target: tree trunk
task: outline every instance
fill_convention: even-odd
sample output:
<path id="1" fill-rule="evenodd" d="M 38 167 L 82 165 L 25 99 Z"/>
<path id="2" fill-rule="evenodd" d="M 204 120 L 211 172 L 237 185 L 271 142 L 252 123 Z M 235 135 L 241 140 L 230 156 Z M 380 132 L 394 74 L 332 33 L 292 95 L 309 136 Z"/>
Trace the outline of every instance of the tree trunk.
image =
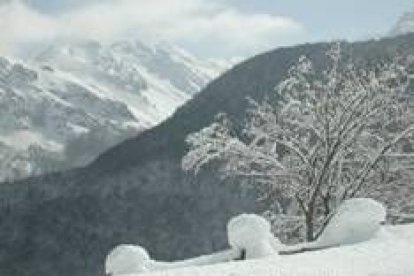
<path id="1" fill-rule="evenodd" d="M 305 215 L 305 223 L 306 237 L 306 241 L 313 241 L 314 239 L 314 230 L 313 215 L 313 211 L 309 210 Z"/>
<path id="2" fill-rule="evenodd" d="M 331 212 L 330 207 L 330 196 L 328 195 L 324 196 L 323 198 L 324 214 L 325 218 L 328 217 Z"/>

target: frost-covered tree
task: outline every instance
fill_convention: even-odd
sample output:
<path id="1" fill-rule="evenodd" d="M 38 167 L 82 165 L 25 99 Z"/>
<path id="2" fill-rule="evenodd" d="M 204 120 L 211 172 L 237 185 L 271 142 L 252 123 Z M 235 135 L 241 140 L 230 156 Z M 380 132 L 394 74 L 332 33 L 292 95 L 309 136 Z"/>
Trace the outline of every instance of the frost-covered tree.
<path id="1" fill-rule="evenodd" d="M 366 194 L 380 185 L 391 183 L 383 176 L 390 171 L 389 164 L 394 164 L 393 172 L 405 170 L 399 163 L 389 162 L 388 157 L 404 153 L 404 146 L 410 143 L 414 129 L 412 103 L 407 92 L 410 76 L 407 69 L 411 59 L 397 58 L 388 64 L 384 62 L 359 68 L 352 64 L 341 62 L 340 43 L 335 43 L 327 53 L 330 62 L 325 71 L 321 72 L 314 70 L 312 62 L 304 56 L 288 71 L 287 78 L 276 87 L 274 95 L 260 103 L 250 99 L 251 107 L 247 112 L 242 131 L 236 131 L 225 114 L 219 114 L 214 123 L 196 133 L 191 134 L 186 138 L 190 149 L 182 161 L 182 169 L 197 172 L 213 160 L 220 160 L 225 176 L 240 176 L 252 178 L 255 183 L 265 188 L 265 194 L 272 197 L 282 196 L 292 199 L 296 202 L 304 223 L 306 240 L 311 241 L 318 237 L 335 211 L 339 203 L 346 199 Z"/>

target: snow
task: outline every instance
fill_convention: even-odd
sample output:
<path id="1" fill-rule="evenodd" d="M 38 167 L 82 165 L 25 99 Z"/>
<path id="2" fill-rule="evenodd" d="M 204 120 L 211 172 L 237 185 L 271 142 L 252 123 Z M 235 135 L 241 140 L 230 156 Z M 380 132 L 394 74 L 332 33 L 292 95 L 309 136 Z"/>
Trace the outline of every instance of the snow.
<path id="1" fill-rule="evenodd" d="M 109 253 L 106 259 L 105 265 L 106 275 L 121 275 L 146 272 L 151 271 L 165 270 L 186 267 L 208 265 L 227 262 L 236 259 L 240 256 L 240 251 L 231 249 L 208 255 L 188 259 L 180 261 L 170 262 L 165 262 L 152 260 L 145 249 L 136 245 L 119 245 Z"/>
<path id="2" fill-rule="evenodd" d="M 152 260 L 148 261 L 145 265 L 148 269 L 150 271 L 168 270 L 173 269 L 187 267 L 202 266 L 228 262 L 232 260 L 236 259 L 240 257 L 240 252 L 237 250 L 230 249 L 208 255 L 201 256 L 184 260 L 172 262 L 163 262 Z"/>
<path id="3" fill-rule="evenodd" d="M 385 207 L 380 203 L 374 200 L 367 198 L 354 198 L 345 201 L 340 205 L 336 213 L 329 222 L 329 223 L 317 242 L 317 246 L 330 246 L 351 244 L 368 240 L 372 237 L 379 231 L 381 223 L 385 221 L 386 215 Z"/>
<path id="4" fill-rule="evenodd" d="M 192 258 L 185 260 L 173 262 L 162 262 L 151 260 L 146 250 L 140 246 L 134 245 L 120 245 L 114 248 L 108 255 L 105 263 L 106 273 L 110 275 L 120 275 L 130 273 L 135 273 L 147 271 L 160 270 L 192 266 L 196 266 L 227 262 L 236 259 L 245 258 L 247 259 L 263 257 L 275 254 L 277 248 L 273 246 L 279 245 L 278 240 L 272 235 L 270 225 L 264 218 L 254 214 L 242 214 L 231 219 L 228 225 L 228 236 L 231 249 L 209 255 Z M 242 256 L 242 250 L 245 250 L 245 256 Z"/>
<path id="5" fill-rule="evenodd" d="M 227 226 L 228 232 L 228 240 L 231 247 L 241 251 L 245 249 L 246 259 L 259 258 L 275 254 L 276 250 L 273 245 L 278 243 L 274 242 L 275 238 L 272 233 L 270 223 L 262 217 L 254 214 L 242 214 L 231 219 Z"/>
<path id="6" fill-rule="evenodd" d="M 45 137 L 45 135 L 39 131 L 33 130 L 17 130 L 8 134 L 4 134 L 0 135 L 0 143 L 4 143 L 5 145 L 18 151 L 27 151 L 30 146 L 35 145 L 46 148 L 50 151 L 59 152 L 63 151 L 63 145 L 57 141 L 54 141 Z"/>
<path id="7" fill-rule="evenodd" d="M 414 225 L 400 225 L 398 226 L 384 226 L 373 239 L 357 244 L 322 250 L 284 256 L 275 255 L 264 258 L 245 261 L 237 261 L 201 267 L 191 267 L 160 271 L 156 271 L 138 275 L 159 276 L 209 276 L 213 275 L 232 276 L 254 275 L 269 276 L 312 276 L 316 275 L 355 276 L 365 276 L 369 275 L 376 276 L 405 276 L 414 275 L 414 262 L 411 260 L 414 255 Z M 134 276 L 139 274 L 129 274 L 121 276 Z"/>
<path id="8" fill-rule="evenodd" d="M 213 254 L 175 262 L 162 262 L 151 260 L 146 250 L 138 246 L 120 246 L 114 249 L 107 258 L 106 271 L 114 276 L 131 276 L 141 274 L 147 271 L 151 275 L 253 275 L 375 275 L 412 275 L 414 271 L 414 265 L 410 257 L 414 255 L 414 225 L 386 226 L 381 226 L 386 214 L 384 206 L 380 203 L 374 200 L 366 198 L 356 198 L 344 201 L 329 222 L 324 232 L 317 241 L 313 242 L 290 246 L 281 244 L 272 234 L 270 230 L 270 223 L 262 217 L 252 214 L 241 214 L 231 219 L 227 226 L 229 242 L 231 249 Z M 289 249 L 313 248 L 312 250 L 294 254 L 282 255 L 277 253 Z"/>
<path id="9" fill-rule="evenodd" d="M 135 40 L 123 40 L 110 44 L 91 40 L 58 41 L 37 55 L 32 62 L 37 65 L 46 64 L 81 81 L 92 92 L 108 99 L 124 103 L 135 116 L 137 120 L 147 128 L 154 126 L 168 117 L 180 106 L 188 100 L 211 80 L 227 69 L 230 65 L 219 65 L 193 57 L 180 48 L 170 45 L 152 45 Z"/>
<path id="10" fill-rule="evenodd" d="M 116 275 L 129 273 L 136 272 L 142 272 L 147 271 L 146 265 L 150 259 L 149 255 L 145 249 L 139 246 L 129 245 L 119 245 L 111 251 L 109 255 L 107 256 L 105 266 L 107 275 Z"/>
<path id="11" fill-rule="evenodd" d="M 23 61 L 0 57 L 0 108 L 2 112 L 0 118 L 0 182 L 6 180 L 19 179 L 30 175 L 83 166 L 95 159 L 98 154 L 116 144 L 158 124 L 173 114 L 176 109 L 188 100 L 210 81 L 228 68 L 195 58 L 176 47 L 165 48 L 147 47 L 138 41 L 120 41 L 113 43 L 101 43 L 90 40 L 66 39 L 53 42 L 44 48 L 35 50 Z M 100 145 L 85 151 L 83 147 L 86 143 Z M 82 156 L 74 158 L 72 153 L 82 149 Z M 27 148 L 37 145 L 36 150 L 28 154 Z M 9 160 L 19 160 L 18 164 Z"/>

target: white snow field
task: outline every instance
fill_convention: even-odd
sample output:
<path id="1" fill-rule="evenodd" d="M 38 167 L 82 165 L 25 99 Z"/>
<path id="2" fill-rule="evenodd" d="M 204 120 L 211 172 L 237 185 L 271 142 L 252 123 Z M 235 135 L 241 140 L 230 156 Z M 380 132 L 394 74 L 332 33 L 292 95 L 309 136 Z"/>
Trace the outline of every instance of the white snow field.
<path id="1" fill-rule="evenodd" d="M 300 276 L 304 275 L 363 276 L 369 275 L 376 276 L 407 276 L 414 275 L 414 224 L 394 226 L 380 226 L 385 218 L 385 209 L 381 204 L 371 199 L 360 198 L 347 200 L 340 206 L 323 233 L 317 241 L 291 246 L 283 245 L 271 234 L 269 223 L 261 217 L 253 214 L 242 214 L 230 220 L 227 227 L 229 242 L 231 249 L 213 254 L 175 262 L 161 262 L 150 259 L 146 250 L 139 246 L 123 245 L 116 247 L 108 256 L 106 262 L 106 271 L 108 275 L 115 276 L 157 275 L 185 275 L 226 275 L 230 276 L 243 275 L 296 275 Z M 278 252 L 291 250 L 319 248 L 327 248 L 279 256 Z M 241 258 L 246 259 L 242 261 L 235 261 Z"/>

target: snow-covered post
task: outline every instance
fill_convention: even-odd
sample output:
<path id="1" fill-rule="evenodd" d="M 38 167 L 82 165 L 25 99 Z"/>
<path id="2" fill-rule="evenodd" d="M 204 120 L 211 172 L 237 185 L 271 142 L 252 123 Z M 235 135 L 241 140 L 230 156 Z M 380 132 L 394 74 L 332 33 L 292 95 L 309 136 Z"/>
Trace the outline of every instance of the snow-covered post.
<path id="1" fill-rule="evenodd" d="M 148 264 L 149 265 L 151 261 L 148 252 L 142 247 L 134 245 L 119 245 L 110 252 L 106 258 L 105 267 L 105 271 L 107 276 L 113 276 L 127 274 L 138 273 L 142 273 L 149 270 Z"/>
<path id="2" fill-rule="evenodd" d="M 274 237 L 271 231 L 270 223 L 262 217 L 254 214 L 242 214 L 235 217 L 230 220 L 227 226 L 228 236 L 228 241 L 231 247 L 243 253 L 242 259 L 250 259 L 268 256 L 276 253 L 280 244 L 277 238 Z"/>
<path id="3" fill-rule="evenodd" d="M 225 114 L 220 114 L 214 123 L 187 137 L 189 151 L 182 161 L 182 169 L 198 173 L 206 164 L 216 161 L 220 161 L 223 177 L 246 177 L 262 188 L 265 196 L 282 195 L 295 201 L 303 217 L 306 240 L 311 241 L 319 236 L 339 204 L 344 200 L 362 195 L 367 196 L 374 186 L 379 186 L 387 184 L 379 181 L 377 176 L 381 170 L 379 165 L 388 155 L 401 153 L 403 147 L 396 145 L 412 144 L 414 129 L 414 106 L 406 96 L 406 92 L 410 79 L 407 67 L 412 62 L 412 58 L 396 59 L 390 63 L 379 63 L 375 65 L 358 68 L 354 65 L 341 62 L 340 44 L 336 42 L 327 54 L 332 64 L 323 72 L 315 72 L 311 60 L 302 56 L 296 65 L 289 70 L 287 78 L 277 86 L 274 102 L 266 101 L 259 103 L 250 99 L 251 107 L 247 112 L 243 132 L 234 130 L 230 121 Z M 396 170 L 405 170 L 398 163 Z"/>

